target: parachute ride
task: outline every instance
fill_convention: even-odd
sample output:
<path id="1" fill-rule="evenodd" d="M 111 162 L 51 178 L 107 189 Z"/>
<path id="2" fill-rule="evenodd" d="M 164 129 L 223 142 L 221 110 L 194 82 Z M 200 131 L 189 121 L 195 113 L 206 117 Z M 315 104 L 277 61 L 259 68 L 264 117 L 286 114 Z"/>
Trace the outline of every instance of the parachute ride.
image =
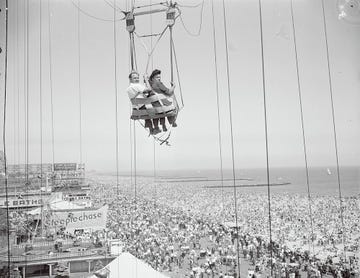
<path id="1" fill-rule="evenodd" d="M 173 27 L 177 18 L 182 14 L 176 3 L 171 1 L 151 5 L 157 5 L 161 6 L 160 8 L 145 10 L 141 10 L 141 9 L 150 5 L 134 7 L 129 11 L 125 12 L 126 29 L 129 33 L 130 49 L 131 72 L 138 72 L 134 37 L 138 39 L 147 53 L 147 61 L 144 73 L 144 83 L 148 89 L 153 92 L 144 97 L 142 94 L 138 94 L 133 98 L 131 98 L 132 112 L 130 118 L 135 121 L 146 120 L 144 121 L 163 120 L 167 118 L 171 126 L 175 127 L 176 125 L 171 123 L 170 118 L 172 118 L 174 123 L 180 110 L 184 107 L 181 89 L 180 85 L 181 106 L 179 105 L 174 92 L 170 95 L 162 94 L 155 92 L 149 83 L 148 74 L 147 72 L 149 67 L 150 61 L 157 46 L 167 31 L 169 32 L 170 44 L 170 73 L 171 79 L 169 84 L 174 85 L 174 63 L 177 70 L 177 80 L 179 84 L 179 74 L 174 46 L 173 35 Z M 166 13 L 166 25 L 161 33 L 157 34 L 138 35 L 135 30 L 135 19 L 137 16 L 153 14 L 156 13 Z M 169 145 L 168 139 L 169 139 L 171 132 L 171 128 L 167 131 L 166 127 L 159 136 L 151 132 L 149 133 L 161 144 L 165 143 Z M 141 39 L 145 37 L 154 37 L 154 35 L 158 37 L 152 49 L 148 50 L 145 44 Z M 139 122 L 145 127 L 143 123 Z"/>

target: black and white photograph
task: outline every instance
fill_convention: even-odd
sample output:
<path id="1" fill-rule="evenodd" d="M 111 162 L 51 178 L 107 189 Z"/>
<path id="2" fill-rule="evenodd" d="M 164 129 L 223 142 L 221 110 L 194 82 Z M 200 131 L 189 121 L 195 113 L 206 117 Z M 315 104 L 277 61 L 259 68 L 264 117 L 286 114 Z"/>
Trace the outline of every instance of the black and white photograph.
<path id="1" fill-rule="evenodd" d="M 360 278 L 360 0 L 35 0 L 0 0 L 0 278 L 333 278 Z"/>

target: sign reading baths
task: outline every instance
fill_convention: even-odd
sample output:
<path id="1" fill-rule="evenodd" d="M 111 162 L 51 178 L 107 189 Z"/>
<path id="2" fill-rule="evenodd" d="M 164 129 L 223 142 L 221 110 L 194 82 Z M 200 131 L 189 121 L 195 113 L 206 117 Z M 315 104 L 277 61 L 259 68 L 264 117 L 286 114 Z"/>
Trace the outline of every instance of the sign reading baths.
<path id="1" fill-rule="evenodd" d="M 62 211 L 54 211 L 53 216 L 50 220 L 50 226 L 55 227 L 65 227 L 66 230 L 70 232 L 79 229 L 90 229 L 94 230 L 101 229 L 105 229 L 106 227 L 107 214 L 108 206 L 104 206 L 96 210 L 84 210 Z"/>
<path id="2" fill-rule="evenodd" d="M 8 207 L 9 208 L 19 208 L 34 207 L 38 207 L 42 205 L 45 200 L 46 196 L 42 197 L 44 198 L 40 198 L 37 196 L 25 196 L 23 197 L 10 197 L 6 202 L 6 198 L 0 198 L 0 207 L 4 208 Z"/>

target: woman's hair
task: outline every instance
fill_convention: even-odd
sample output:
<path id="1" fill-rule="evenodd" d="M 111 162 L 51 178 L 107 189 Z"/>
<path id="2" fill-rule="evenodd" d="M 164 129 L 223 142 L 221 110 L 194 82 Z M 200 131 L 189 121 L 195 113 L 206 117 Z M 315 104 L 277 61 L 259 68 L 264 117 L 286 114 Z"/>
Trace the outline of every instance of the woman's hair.
<path id="1" fill-rule="evenodd" d="M 154 69 L 149 78 L 150 83 L 154 77 L 159 74 L 161 74 L 161 71 L 157 69 Z"/>

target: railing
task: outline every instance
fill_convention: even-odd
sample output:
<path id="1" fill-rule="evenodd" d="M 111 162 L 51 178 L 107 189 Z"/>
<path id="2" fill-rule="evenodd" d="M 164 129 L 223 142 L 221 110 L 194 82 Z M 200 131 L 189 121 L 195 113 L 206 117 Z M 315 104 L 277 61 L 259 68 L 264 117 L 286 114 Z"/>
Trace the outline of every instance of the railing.
<path id="1" fill-rule="evenodd" d="M 47 253 L 39 254 L 19 255 L 15 256 L 11 256 L 11 261 L 14 263 L 31 263 L 49 261 L 54 261 L 86 257 L 101 256 L 111 257 L 111 255 L 107 252 L 106 248 L 96 248 L 88 250 L 78 252 L 74 251 L 70 252 L 55 252 Z M 8 258 L 7 255 L 0 255 L 0 261 L 7 261 Z"/>

